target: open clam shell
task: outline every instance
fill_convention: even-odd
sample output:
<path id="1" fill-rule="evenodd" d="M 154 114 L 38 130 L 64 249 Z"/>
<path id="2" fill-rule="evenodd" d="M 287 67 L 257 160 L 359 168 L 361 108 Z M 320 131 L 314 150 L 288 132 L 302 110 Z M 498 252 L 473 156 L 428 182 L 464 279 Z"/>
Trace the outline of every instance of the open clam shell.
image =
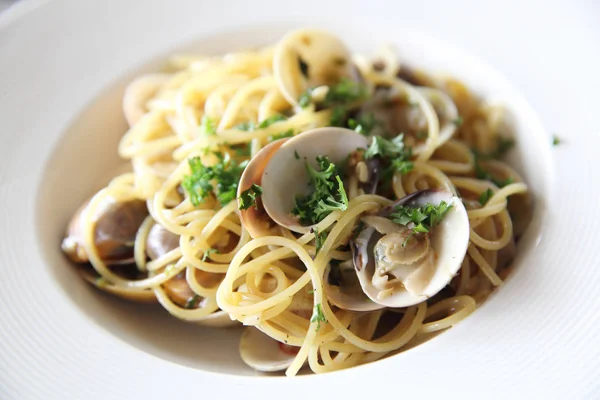
<path id="1" fill-rule="evenodd" d="M 382 234 L 372 227 L 365 228 L 351 244 L 356 272 L 363 291 L 374 302 L 389 307 L 405 307 L 420 303 L 436 294 L 447 285 L 460 268 L 469 243 L 470 228 L 466 209 L 459 198 L 448 192 L 437 190 L 426 190 L 414 193 L 383 209 L 379 215 L 387 217 L 399 204 L 408 207 L 419 207 L 429 204 L 438 205 L 443 201 L 452 206 L 440 223 L 424 236 L 424 240 L 415 244 L 421 248 L 417 255 L 409 246 L 404 250 L 402 231 L 396 237 L 394 233 Z M 391 264 L 386 258 L 381 256 L 381 246 L 387 246 L 386 249 L 401 255 Z"/>
<path id="2" fill-rule="evenodd" d="M 303 133 L 288 140 L 271 156 L 262 173 L 261 185 L 263 190 L 262 203 L 270 218 L 278 224 L 298 233 L 308 233 L 314 226 L 303 226 L 291 212 L 295 205 L 297 196 L 309 194 L 311 190 L 310 181 L 306 167 L 307 163 L 317 169 L 317 156 L 327 156 L 331 162 L 338 164 L 345 160 L 348 155 L 359 148 L 366 148 L 368 144 L 367 138 L 349 129 L 332 127 L 314 129 Z"/>
<path id="3" fill-rule="evenodd" d="M 244 329 L 240 340 L 239 349 L 242 360 L 249 366 L 258 371 L 265 372 L 273 372 L 285 370 L 291 365 L 295 357 L 298 348 L 286 345 L 273 339 L 258 329 L 253 327 L 249 327 Z"/>

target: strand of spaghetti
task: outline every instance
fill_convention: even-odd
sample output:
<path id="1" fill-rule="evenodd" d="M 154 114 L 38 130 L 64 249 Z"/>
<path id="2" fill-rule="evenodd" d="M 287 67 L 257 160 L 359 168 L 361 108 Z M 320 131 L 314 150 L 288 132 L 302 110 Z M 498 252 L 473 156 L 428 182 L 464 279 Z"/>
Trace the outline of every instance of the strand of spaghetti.
<path id="1" fill-rule="evenodd" d="M 154 223 L 154 221 L 151 216 L 148 216 L 143 222 L 136 234 L 134 245 L 134 259 L 137 267 L 139 271 L 146 271 L 146 247 L 145 243 L 150 229 Z"/>
<path id="2" fill-rule="evenodd" d="M 443 312 L 448 313 L 449 311 L 449 315 L 441 319 L 422 324 L 421 328 L 419 330 L 419 334 L 434 332 L 448 328 L 459 322 L 474 311 L 476 308 L 476 301 L 470 296 L 463 295 L 449 298 L 441 301 L 428 308 L 426 316 L 426 319 L 430 319 L 431 317 Z"/>
<path id="3" fill-rule="evenodd" d="M 469 244 L 468 249 L 468 253 L 476 264 L 477 264 L 482 273 L 483 273 L 494 286 L 498 286 L 502 285 L 502 281 L 480 253 L 473 244 Z"/>
<path id="4" fill-rule="evenodd" d="M 512 224 L 508 211 L 505 209 L 496 215 L 500 221 L 502 228 L 502 237 L 492 240 L 485 239 L 478 234 L 474 229 L 471 229 L 470 236 L 470 241 L 474 244 L 481 248 L 488 250 L 499 250 L 505 247 L 509 243 L 513 236 Z"/>

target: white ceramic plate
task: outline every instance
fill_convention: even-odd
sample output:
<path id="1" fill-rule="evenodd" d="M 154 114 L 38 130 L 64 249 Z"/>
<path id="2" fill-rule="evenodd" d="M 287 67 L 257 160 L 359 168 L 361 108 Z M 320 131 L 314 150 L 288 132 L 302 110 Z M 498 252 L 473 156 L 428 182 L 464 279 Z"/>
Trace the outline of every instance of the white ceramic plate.
<path id="1" fill-rule="evenodd" d="M 265 1 L 84 1 L 24 2 L 0 16 L 0 253 L 0 399 L 139 399 L 179 397 L 267 399 L 373 398 L 600 398 L 600 248 L 599 129 L 597 93 L 600 89 L 600 26 L 600 8 L 596 2 L 471 2 L 462 1 L 398 2 L 304 0 L 300 2 Z M 519 136 L 515 160 L 536 196 L 536 218 L 520 248 L 515 274 L 491 299 L 461 324 L 420 347 L 372 364 L 321 376 L 257 377 L 238 360 L 236 330 L 208 330 L 176 321 L 159 309 L 132 305 L 100 294 L 81 281 L 59 253 L 58 245 L 65 225 L 75 206 L 102 184 L 117 163 L 116 144 L 125 127 L 119 104 L 124 84 L 139 72 L 155 69 L 166 55 L 187 49 L 211 54 L 273 42 L 286 30 L 305 25 L 326 27 L 341 35 L 355 51 L 368 52 L 380 44 L 394 42 L 405 60 L 417 65 L 454 74 L 485 95 L 505 103 L 513 113 Z M 564 140 L 560 147 L 551 146 L 554 131 Z"/>

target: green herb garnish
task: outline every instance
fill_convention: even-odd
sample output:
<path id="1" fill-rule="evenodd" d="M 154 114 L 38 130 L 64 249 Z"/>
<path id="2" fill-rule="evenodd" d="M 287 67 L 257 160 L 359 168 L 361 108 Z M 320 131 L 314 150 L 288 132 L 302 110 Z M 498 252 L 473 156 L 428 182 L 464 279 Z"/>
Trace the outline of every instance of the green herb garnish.
<path id="1" fill-rule="evenodd" d="M 317 228 L 314 228 L 313 231 L 315 238 L 315 245 L 316 249 L 315 252 L 315 256 L 316 256 L 322 247 L 327 237 L 327 232 L 319 232 Z"/>
<path id="2" fill-rule="evenodd" d="M 318 169 L 313 168 L 307 161 L 306 166 L 313 192 L 306 196 L 300 196 L 296 198 L 296 204 L 292 210 L 292 214 L 298 217 L 301 223 L 305 225 L 311 225 L 320 222 L 332 212 L 336 210 L 346 211 L 348 204 L 348 199 L 338 170 L 335 165 L 325 156 L 320 156 L 316 159 L 319 166 Z"/>
<path id="3" fill-rule="evenodd" d="M 224 155 L 221 153 L 213 153 L 219 158 L 219 162 L 213 166 L 207 167 L 202 164 L 200 157 L 192 157 L 188 161 L 192 175 L 185 175 L 182 181 L 182 187 L 187 193 L 192 204 L 196 206 L 203 202 L 205 198 L 214 193 L 219 202 L 224 205 L 235 199 L 239 180 L 242 173 L 247 164 L 247 160 L 238 164 L 236 161 L 231 159 L 228 153 Z"/>
<path id="4" fill-rule="evenodd" d="M 561 144 L 561 140 L 557 135 L 553 135 L 553 140 L 552 142 L 553 146 L 559 146 L 557 145 Z"/>
<path id="5" fill-rule="evenodd" d="M 296 149 L 294 152 L 294 156 L 296 160 L 300 159 L 300 157 Z"/>
<path id="6" fill-rule="evenodd" d="M 324 100 L 324 106 L 343 105 L 347 105 L 366 98 L 368 94 L 365 86 L 347 78 L 342 78 L 338 83 L 330 87 Z"/>
<path id="7" fill-rule="evenodd" d="M 505 186 L 514 182 L 514 178 L 510 177 L 505 180 L 499 180 L 492 176 L 488 171 L 481 167 L 478 161 L 477 157 L 475 157 L 475 174 L 477 178 L 483 180 L 487 180 L 493 183 L 498 187 L 501 188 Z"/>
<path id="8" fill-rule="evenodd" d="M 348 120 L 347 124 L 348 128 L 355 130 L 357 132 L 366 136 L 370 135 L 374 128 L 381 124 L 381 121 L 375 119 L 374 115 L 375 114 L 371 113 L 366 116 L 355 119 L 352 118 Z"/>
<path id="9" fill-rule="evenodd" d="M 415 134 L 415 137 L 420 140 L 426 139 L 428 136 L 428 132 L 426 131 L 420 131 Z"/>
<path id="10" fill-rule="evenodd" d="M 411 236 L 415 233 L 427 233 L 441 222 L 446 214 L 453 206 L 443 201 L 438 204 L 439 205 L 428 204 L 418 207 L 412 207 L 400 206 L 396 207 L 394 211 L 388 218 L 397 224 L 408 227 L 411 231 L 411 233 L 406 239 L 403 244 L 404 247 Z"/>
<path id="11" fill-rule="evenodd" d="M 405 148 L 403 141 L 403 135 L 398 135 L 395 139 L 388 140 L 380 136 L 374 136 L 371 144 L 364 155 L 365 159 L 370 159 L 377 158 L 382 162 L 381 177 L 383 182 L 390 182 L 394 173 L 399 172 L 405 174 L 412 170 L 414 166 L 410 160 L 412 153 L 411 148 Z"/>
<path id="12" fill-rule="evenodd" d="M 337 106 L 332 109 L 332 113 L 330 119 L 330 126 L 344 127 L 345 125 L 346 115 L 347 111 L 345 107 L 341 106 Z"/>
<path id="13" fill-rule="evenodd" d="M 493 158 L 497 159 L 501 158 L 516 145 L 514 139 L 501 136 L 496 137 L 497 146 L 493 153 L 490 156 Z"/>
<path id="14" fill-rule="evenodd" d="M 301 94 L 299 98 L 298 103 L 301 108 L 307 108 L 312 102 L 312 100 L 311 89 L 307 89 L 306 91 Z"/>
<path id="15" fill-rule="evenodd" d="M 215 253 L 219 254 L 219 250 L 214 248 L 210 248 L 205 251 L 204 252 L 201 260 L 204 262 L 209 258 L 211 254 Z"/>
<path id="16" fill-rule="evenodd" d="M 256 198 L 262 194 L 262 190 L 261 186 L 252 183 L 252 186 L 242 192 L 239 198 L 239 210 L 245 210 L 254 205 L 257 209 L 256 202 Z"/>
<path id="17" fill-rule="evenodd" d="M 245 122 L 234 127 L 237 129 L 245 131 L 253 131 L 259 129 L 264 129 L 277 122 L 283 121 L 287 119 L 286 117 L 280 114 L 275 114 L 257 124 L 250 122 Z"/>
<path id="18" fill-rule="evenodd" d="M 201 120 L 200 129 L 201 133 L 207 135 L 211 135 L 211 136 L 216 134 L 216 122 L 211 118 L 205 115 L 204 115 Z"/>
<path id="19" fill-rule="evenodd" d="M 194 294 L 193 296 L 188 299 L 184 307 L 186 308 L 184 309 L 193 309 L 196 303 L 200 298 L 201 296 L 197 295 L 199 294 Z"/>
<path id="20" fill-rule="evenodd" d="M 312 316 L 310 322 L 312 323 L 316 322 L 317 324 L 317 329 L 315 330 L 319 331 L 321 327 L 321 323 L 327 323 L 327 321 L 323 313 L 321 304 L 319 303 L 315 305 Z"/>
<path id="21" fill-rule="evenodd" d="M 463 123 L 464 121 L 462 117 L 463 116 L 458 116 L 457 118 L 452 121 L 452 122 L 456 127 L 460 127 Z"/>
<path id="22" fill-rule="evenodd" d="M 293 129 L 289 129 L 289 130 L 270 136 L 269 135 L 268 141 L 270 142 L 284 138 L 290 137 L 294 136 L 294 131 Z"/>
<path id="23" fill-rule="evenodd" d="M 481 194 L 479 198 L 479 203 L 483 206 L 486 204 L 493 195 L 494 194 L 492 190 L 488 188 L 487 190 L 482 193 Z"/>

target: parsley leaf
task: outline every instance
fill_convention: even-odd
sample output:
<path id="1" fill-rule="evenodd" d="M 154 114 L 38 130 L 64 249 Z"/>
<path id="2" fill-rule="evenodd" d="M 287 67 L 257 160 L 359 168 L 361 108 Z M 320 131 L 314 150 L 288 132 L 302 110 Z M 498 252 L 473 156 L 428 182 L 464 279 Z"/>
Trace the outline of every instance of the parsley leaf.
<path id="1" fill-rule="evenodd" d="M 300 159 L 300 157 L 296 149 L 294 152 L 294 156 L 296 160 Z"/>
<path id="2" fill-rule="evenodd" d="M 219 254 L 219 250 L 214 248 L 210 248 L 205 251 L 204 252 L 201 260 L 204 262 L 209 258 L 211 254 L 215 253 Z"/>
<path id="3" fill-rule="evenodd" d="M 349 104 L 366 98 L 368 94 L 365 86 L 347 78 L 342 78 L 337 84 L 330 87 L 324 100 L 324 106 L 341 105 L 349 105 Z"/>
<path id="4" fill-rule="evenodd" d="M 412 155 L 412 149 L 404 147 L 403 139 L 403 135 L 398 135 L 395 139 L 388 140 L 380 136 L 375 136 L 370 146 L 364 154 L 365 159 L 379 158 L 382 164 L 381 173 L 381 180 L 384 182 L 390 182 L 394 173 L 399 172 L 405 174 L 411 171 L 414 166 L 410 159 Z"/>
<path id="5" fill-rule="evenodd" d="M 316 248 L 315 255 L 316 256 L 322 247 L 327 237 L 328 233 L 326 232 L 319 232 L 317 228 L 314 228 L 313 232 L 315 237 L 315 244 Z"/>
<path id="6" fill-rule="evenodd" d="M 559 146 L 557 145 L 561 144 L 561 140 L 557 135 L 553 135 L 553 139 L 552 144 L 554 146 Z"/>
<path id="7" fill-rule="evenodd" d="M 330 119 L 330 126 L 344 127 L 345 125 L 346 114 L 347 112 L 346 108 L 341 106 L 337 106 L 332 109 L 332 113 Z"/>
<path id="8" fill-rule="evenodd" d="M 493 153 L 489 156 L 496 159 L 502 158 L 505 154 L 515 146 L 515 142 L 514 139 L 501 136 L 496 137 L 497 146 Z"/>
<path id="9" fill-rule="evenodd" d="M 205 198 L 214 193 L 218 201 L 223 205 L 227 204 L 236 197 L 237 188 L 240 177 L 247 164 L 247 160 L 239 164 L 230 158 L 229 154 L 213 153 L 219 158 L 219 162 L 213 166 L 204 166 L 201 161 L 200 157 L 192 157 L 188 161 L 192 175 L 185 175 L 182 181 L 182 187 L 187 193 L 192 204 L 196 206 L 203 202 Z"/>
<path id="10" fill-rule="evenodd" d="M 253 131 L 258 129 L 262 129 L 266 128 L 275 123 L 286 120 L 285 116 L 281 114 L 275 114 L 257 124 L 250 122 L 245 122 L 236 126 L 235 128 L 240 130 L 247 131 Z"/>
<path id="11" fill-rule="evenodd" d="M 291 211 L 293 215 L 297 216 L 302 224 L 307 225 L 311 225 L 319 222 L 329 215 L 332 211 L 339 210 L 345 211 L 348 206 L 348 200 L 339 172 L 334 164 L 325 156 L 318 156 L 317 161 L 319 166 L 318 170 L 314 168 L 307 162 L 306 167 L 310 180 L 311 185 L 314 190 L 311 194 L 297 197 L 295 206 Z"/>
<path id="12" fill-rule="evenodd" d="M 239 210 L 245 210 L 254 205 L 257 209 L 256 202 L 256 198 L 262 194 L 262 190 L 261 186 L 252 183 L 252 186 L 242 192 L 239 198 Z"/>
<path id="13" fill-rule="evenodd" d="M 204 115 L 202 118 L 200 126 L 200 132 L 206 135 L 211 135 L 211 136 L 216 134 L 216 122 L 211 118 Z"/>
<path id="14" fill-rule="evenodd" d="M 278 134 L 273 135 L 268 137 L 268 141 L 270 142 L 284 138 L 290 137 L 294 136 L 294 131 L 293 129 L 289 129 L 289 130 L 282 132 Z"/>
<path id="15" fill-rule="evenodd" d="M 312 323 L 316 322 L 317 324 L 317 331 L 319 331 L 321 327 L 321 323 L 327 323 L 327 321 L 323 313 L 321 304 L 319 303 L 315 305 L 312 316 L 310 322 Z"/>
<path id="16" fill-rule="evenodd" d="M 477 157 L 475 157 L 475 174 L 478 179 L 486 180 L 490 181 L 500 188 L 505 186 L 514 182 L 514 178 L 510 177 L 503 181 L 499 180 L 494 177 L 486 170 L 482 168 L 478 161 Z"/>
<path id="17" fill-rule="evenodd" d="M 479 198 L 479 202 L 482 206 L 486 204 L 493 195 L 494 194 L 492 190 L 488 188 L 487 190 L 482 193 L 481 194 Z"/>
<path id="18" fill-rule="evenodd" d="M 306 91 L 301 94 L 298 100 L 298 103 L 301 108 L 307 108 L 312 102 L 312 100 L 311 89 L 307 89 Z"/>
<path id="19" fill-rule="evenodd" d="M 428 132 L 426 131 L 420 131 L 415 134 L 415 137 L 420 140 L 426 139 L 428 136 Z"/>
<path id="20" fill-rule="evenodd" d="M 412 230 L 411 235 L 408 236 L 403 244 L 404 247 L 413 233 L 427 233 L 441 222 L 447 213 L 453 206 L 443 201 L 438 204 L 439 205 L 428 204 L 418 207 L 397 206 L 388 218 L 393 222 L 399 225 L 405 226 Z"/>
<path id="21" fill-rule="evenodd" d="M 188 299 L 184 307 L 186 309 L 191 309 L 195 307 L 197 301 L 202 297 L 197 294 L 194 294 L 193 296 Z"/>
<path id="22" fill-rule="evenodd" d="M 401 157 L 405 155 L 404 145 L 403 140 L 403 135 L 398 135 L 397 137 L 391 140 L 388 140 L 380 136 L 375 136 L 371 144 L 367 150 L 364 155 L 366 159 L 371 159 L 377 156 L 381 158 L 392 158 Z"/>
<path id="23" fill-rule="evenodd" d="M 352 129 L 361 134 L 367 136 L 371 133 L 376 126 L 381 125 L 381 121 L 375 119 L 374 115 L 375 114 L 371 113 L 366 116 L 361 117 L 357 119 L 350 118 L 347 123 L 348 128 Z"/>
<path id="24" fill-rule="evenodd" d="M 463 123 L 464 122 L 463 117 L 459 116 L 457 118 L 452 121 L 452 122 L 456 127 L 460 127 Z"/>

